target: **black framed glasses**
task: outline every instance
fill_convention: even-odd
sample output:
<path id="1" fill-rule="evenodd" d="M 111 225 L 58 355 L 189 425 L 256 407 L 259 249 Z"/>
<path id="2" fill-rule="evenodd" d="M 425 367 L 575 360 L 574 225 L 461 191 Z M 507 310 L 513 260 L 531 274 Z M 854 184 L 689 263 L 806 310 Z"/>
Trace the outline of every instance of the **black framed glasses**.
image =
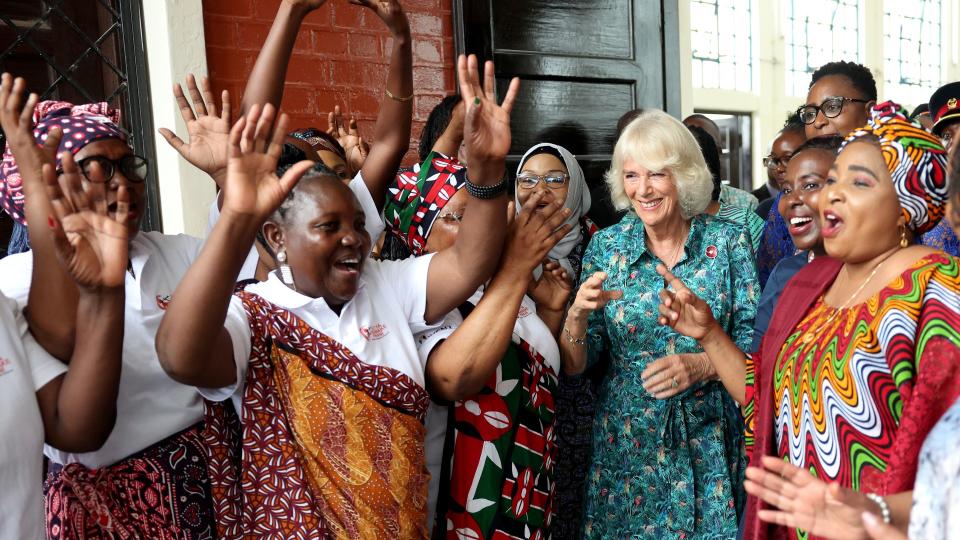
<path id="1" fill-rule="evenodd" d="M 565 185 L 569 178 L 567 174 L 557 172 L 555 173 L 549 173 L 545 175 L 537 175 L 530 173 L 522 173 L 517 176 L 517 186 L 524 189 L 531 189 L 537 186 L 541 181 L 545 182 L 547 187 L 553 189 L 560 189 Z"/>
<path id="2" fill-rule="evenodd" d="M 121 171 L 128 180 L 134 183 L 140 183 L 144 182 L 149 171 L 148 163 L 146 158 L 131 153 L 117 160 L 112 160 L 104 156 L 92 156 L 76 161 L 79 169 L 86 180 L 93 183 L 107 183 L 112 179 L 117 170 Z M 93 163 L 99 165 L 102 175 L 93 177 Z"/>
<path id="3" fill-rule="evenodd" d="M 869 100 L 841 97 L 830 97 L 824 100 L 819 106 L 813 105 L 805 105 L 798 108 L 797 113 L 804 124 L 810 124 L 814 123 L 819 112 L 822 112 L 826 118 L 834 118 L 840 115 L 842 111 L 844 103 L 847 102 L 868 103 Z"/>
<path id="4" fill-rule="evenodd" d="M 770 155 L 763 158 L 762 163 L 766 168 L 771 170 L 775 170 L 782 166 L 782 167 L 786 168 L 789 161 L 792 157 L 792 155 L 786 155 L 780 158 Z"/>

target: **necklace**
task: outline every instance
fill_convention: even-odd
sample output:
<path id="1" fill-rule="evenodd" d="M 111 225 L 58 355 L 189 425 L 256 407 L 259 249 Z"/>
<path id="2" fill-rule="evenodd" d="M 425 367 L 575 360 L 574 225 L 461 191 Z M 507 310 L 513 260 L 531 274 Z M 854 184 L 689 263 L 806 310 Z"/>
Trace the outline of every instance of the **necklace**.
<path id="1" fill-rule="evenodd" d="M 803 343 L 808 344 L 813 341 L 820 330 L 824 329 L 842 312 L 848 308 L 853 301 L 871 281 L 878 271 L 891 256 L 899 250 L 895 250 L 888 255 L 875 266 L 869 275 L 851 296 L 837 309 L 831 315 L 825 322 L 805 331 L 803 338 Z"/>
<path id="2" fill-rule="evenodd" d="M 681 240 L 677 244 L 671 256 L 670 262 L 665 259 L 661 259 L 665 266 L 670 270 L 679 262 L 679 257 L 680 251 L 683 247 L 690 230 L 686 230 L 681 236 Z M 650 243 L 648 239 L 648 244 Z"/>

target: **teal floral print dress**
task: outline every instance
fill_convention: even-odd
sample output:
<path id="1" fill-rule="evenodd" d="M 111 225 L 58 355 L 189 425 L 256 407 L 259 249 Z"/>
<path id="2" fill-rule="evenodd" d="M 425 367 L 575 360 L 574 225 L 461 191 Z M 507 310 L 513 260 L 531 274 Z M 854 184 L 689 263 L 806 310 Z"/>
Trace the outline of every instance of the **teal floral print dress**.
<path id="1" fill-rule="evenodd" d="M 660 262 L 646 247 L 644 226 L 635 213 L 629 212 L 618 224 L 594 234 L 584 255 L 581 281 L 602 270 L 608 274 L 604 289 L 622 289 L 624 296 L 591 314 L 588 324 L 588 363 L 595 362 L 602 350 L 607 350 L 611 365 L 600 388 L 593 428 L 593 455 L 587 479 L 584 514 L 584 538 L 679 539 L 728 539 L 736 536 L 738 518 L 744 502 L 742 483 L 745 460 L 742 437 L 743 426 L 738 407 L 719 381 L 701 382 L 672 398 L 657 401 L 642 388 L 641 374 L 650 362 L 672 354 L 702 352 L 696 341 L 658 324 L 659 291 L 665 284 L 654 268 Z M 690 233 L 673 272 L 711 306 L 715 318 L 742 350 L 749 349 L 759 289 L 752 245 L 745 228 L 706 214 L 692 218 Z"/>

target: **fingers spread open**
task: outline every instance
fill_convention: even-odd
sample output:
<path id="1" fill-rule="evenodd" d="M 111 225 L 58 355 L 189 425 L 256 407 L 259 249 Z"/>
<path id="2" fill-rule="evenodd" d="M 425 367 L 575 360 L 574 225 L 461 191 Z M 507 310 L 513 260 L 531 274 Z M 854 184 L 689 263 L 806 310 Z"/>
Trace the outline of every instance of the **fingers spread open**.
<path id="1" fill-rule="evenodd" d="M 254 151 L 259 152 L 265 152 L 271 140 L 273 131 L 273 125 L 276 118 L 276 109 L 273 105 L 268 103 L 264 106 L 256 127 L 255 136 Z"/>
<path id="2" fill-rule="evenodd" d="M 486 99 L 496 103 L 496 98 L 495 91 L 496 93 L 495 78 L 495 67 L 493 61 L 487 60 L 484 65 L 484 71 L 483 88 Z"/>
<path id="3" fill-rule="evenodd" d="M 231 118 L 232 110 L 230 100 L 230 95 L 228 90 L 224 89 L 221 93 L 221 112 L 220 116 L 221 120 L 225 122 L 229 122 Z"/>
<path id="4" fill-rule="evenodd" d="M 47 196 L 53 208 L 57 218 L 61 219 L 66 215 L 72 212 L 72 208 L 69 206 L 69 202 L 65 200 L 64 196 L 60 187 L 57 174 L 53 165 L 48 163 L 42 165 L 41 172 L 45 187 Z"/>
<path id="5" fill-rule="evenodd" d="M 20 113 L 20 120 L 21 127 L 29 129 L 32 125 L 32 116 L 39 99 L 36 93 L 30 93 L 30 94 L 25 105 Z"/>
<path id="6" fill-rule="evenodd" d="M 188 124 L 196 119 L 195 113 L 186 98 L 180 83 L 175 83 L 173 89 L 174 95 L 183 121 Z"/>
<path id="7" fill-rule="evenodd" d="M 272 133 L 272 138 L 268 147 L 266 153 L 272 157 L 279 159 L 281 154 L 289 122 L 289 116 L 283 112 L 278 119 Z"/>
<path id="8" fill-rule="evenodd" d="M 201 86 L 203 98 L 206 108 L 206 114 L 213 116 L 219 116 L 217 110 L 217 106 L 214 94 L 213 94 L 209 78 L 205 76 L 201 78 Z"/>
<path id="9" fill-rule="evenodd" d="M 245 116 L 241 116 L 233 126 L 230 131 L 229 137 L 230 151 L 230 157 L 239 157 L 242 152 L 242 141 L 244 132 L 246 131 L 247 123 Z"/>
<path id="10" fill-rule="evenodd" d="M 507 114 L 511 114 L 520 88 L 520 78 L 514 77 L 511 81 L 501 107 Z"/>
<path id="11" fill-rule="evenodd" d="M 316 164 L 312 161 L 308 160 L 303 160 L 290 167 L 279 180 L 279 182 L 285 194 L 289 193 L 295 186 L 306 172 Z"/>
<path id="12" fill-rule="evenodd" d="M 187 75 L 187 87 L 197 116 L 206 116 L 208 113 L 202 97 L 197 85 L 195 76 L 192 73 Z"/>

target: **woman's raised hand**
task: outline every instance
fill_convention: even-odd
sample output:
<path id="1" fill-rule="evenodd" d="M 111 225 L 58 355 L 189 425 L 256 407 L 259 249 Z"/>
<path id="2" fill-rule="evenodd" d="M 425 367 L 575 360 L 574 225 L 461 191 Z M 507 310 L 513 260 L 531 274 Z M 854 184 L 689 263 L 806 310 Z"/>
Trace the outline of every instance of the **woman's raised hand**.
<path id="1" fill-rule="evenodd" d="M 558 262 L 545 258 L 542 264 L 542 275 L 532 282 L 528 289 L 528 295 L 537 304 L 538 308 L 553 311 L 563 311 L 566 306 L 573 289 L 572 278 Z"/>
<path id="2" fill-rule="evenodd" d="M 344 150 L 348 168 L 352 172 L 360 171 L 369 152 L 369 146 L 360 135 L 355 117 L 351 115 L 348 123 L 345 123 L 340 106 L 336 105 L 334 111 L 328 113 L 328 126 L 327 133 L 334 137 Z"/>
<path id="3" fill-rule="evenodd" d="M 79 169 L 70 152 L 64 152 L 62 160 L 63 173 L 58 177 L 53 165 L 44 164 L 42 170 L 47 193 L 55 215 L 49 216 L 49 225 L 53 233 L 55 250 L 63 265 L 80 288 L 90 291 L 123 286 L 128 263 L 128 247 L 129 237 L 128 226 L 129 194 L 125 185 L 118 187 L 115 215 L 109 216 L 104 182 L 82 182 Z M 102 176 L 98 163 L 91 163 L 92 174 Z"/>
<path id="4" fill-rule="evenodd" d="M 34 124 L 32 116 L 38 101 L 38 96 L 32 92 L 24 102 L 26 82 L 23 78 L 18 77 L 14 79 L 9 73 L 3 73 L 0 77 L 0 125 L 13 154 L 24 182 L 36 181 L 38 186 L 42 180 L 41 171 L 43 163 L 55 166 L 57 149 L 62 136 L 60 128 L 51 128 L 42 146 L 37 146 L 33 133 Z"/>
<path id="5" fill-rule="evenodd" d="M 222 212 L 224 216 L 231 214 L 253 219 L 259 225 L 277 208 L 303 175 L 315 164 L 306 159 L 292 166 L 279 178 L 276 173 L 276 167 L 280 156 L 288 122 L 287 115 L 282 113 L 274 126 L 275 110 L 271 104 L 265 106 L 253 105 L 245 117 L 239 119 L 230 131 L 228 168 L 225 181 Z"/>
<path id="6" fill-rule="evenodd" d="M 474 54 L 467 57 L 461 55 L 458 59 L 458 75 L 461 94 L 466 106 L 466 113 L 464 125 L 464 143 L 469 177 L 479 183 L 499 181 L 503 175 L 506 157 L 511 147 L 510 115 L 518 93 L 519 79 L 513 77 L 501 105 L 497 104 L 495 92 L 495 67 L 493 61 L 487 61 L 484 68 L 483 86 L 481 86 L 477 59 Z"/>
<path id="7" fill-rule="evenodd" d="M 669 326 L 681 334 L 701 341 L 710 331 L 719 328 L 708 304 L 694 293 L 678 278 L 674 275 L 662 264 L 658 264 L 656 268 L 657 273 L 666 281 L 673 290 L 665 288 L 659 292 L 661 302 L 658 308 L 660 315 L 658 320 L 661 325 Z"/>
<path id="8" fill-rule="evenodd" d="M 370 9 L 385 23 L 394 35 L 405 33 L 409 33 L 409 23 L 400 3 L 396 0 L 349 0 L 351 4 L 358 5 Z"/>
<path id="9" fill-rule="evenodd" d="M 519 274 L 525 277 L 531 276 L 533 271 L 537 267 L 550 251 L 570 231 L 570 225 L 564 224 L 571 211 L 555 200 L 537 212 L 537 206 L 542 198 L 542 193 L 537 190 L 522 207 L 519 214 L 511 224 L 506 239 L 502 259 L 504 267 L 516 268 Z"/>
<path id="10" fill-rule="evenodd" d="M 827 538 L 856 540 L 869 538 L 863 523 L 863 512 L 877 512 L 878 506 L 863 495 L 835 484 L 828 484 L 816 478 L 808 471 L 801 469 L 772 456 L 763 456 L 762 468 L 748 467 L 744 487 L 748 493 L 759 498 L 775 509 L 760 510 L 759 515 L 760 520 L 786 527 L 803 529 L 810 534 Z"/>
<path id="11" fill-rule="evenodd" d="M 226 173 L 228 156 L 231 114 L 228 90 L 222 90 L 219 111 L 207 76 L 201 79 L 202 92 L 198 89 L 195 77 L 189 73 L 186 82 L 193 106 L 188 101 L 180 84 L 175 84 L 173 91 L 183 120 L 187 127 L 189 142 L 185 142 L 172 131 L 166 128 L 159 129 L 162 136 L 185 160 L 209 175 L 220 185 Z"/>
<path id="12" fill-rule="evenodd" d="M 603 283 L 608 277 L 605 272 L 595 272 L 580 286 L 573 304 L 569 311 L 569 315 L 576 318 L 584 318 L 592 312 L 603 308 L 612 300 L 622 299 L 623 295 L 622 290 L 608 290 L 603 288 Z"/>

